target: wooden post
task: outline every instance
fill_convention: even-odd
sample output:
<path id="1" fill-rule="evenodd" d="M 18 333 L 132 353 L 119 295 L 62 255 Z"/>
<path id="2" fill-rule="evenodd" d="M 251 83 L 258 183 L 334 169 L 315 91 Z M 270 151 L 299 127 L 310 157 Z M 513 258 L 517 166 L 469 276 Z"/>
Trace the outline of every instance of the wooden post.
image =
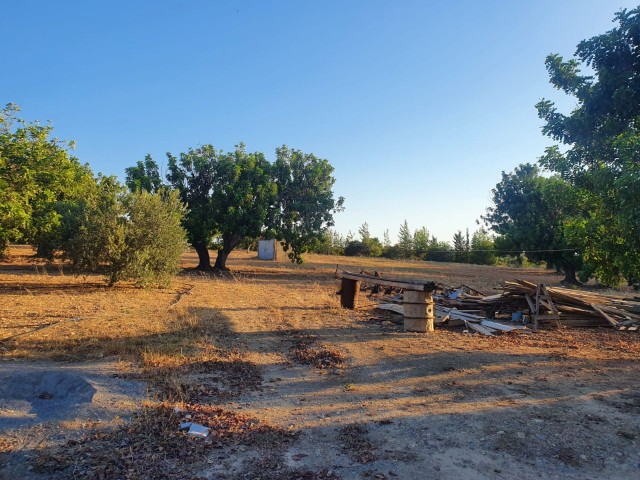
<path id="1" fill-rule="evenodd" d="M 341 306 L 344 308 L 353 309 L 357 308 L 358 300 L 358 296 L 360 289 L 361 282 L 358 280 L 354 280 L 342 278 L 341 299 Z"/>

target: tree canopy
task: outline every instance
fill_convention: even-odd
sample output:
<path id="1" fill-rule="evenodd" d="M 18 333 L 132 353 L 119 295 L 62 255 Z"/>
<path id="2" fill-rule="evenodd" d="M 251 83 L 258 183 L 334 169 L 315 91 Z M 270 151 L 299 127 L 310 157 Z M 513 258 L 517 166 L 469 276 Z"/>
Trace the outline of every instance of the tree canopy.
<path id="1" fill-rule="evenodd" d="M 576 269 L 579 265 L 579 258 L 575 254 L 575 245 L 565 236 L 565 225 L 578 211 L 574 189 L 565 181 L 557 177 L 548 178 L 540 175 L 538 166 L 530 164 L 519 165 L 512 173 L 502 173 L 502 179 L 492 191 L 493 206 L 488 208 L 484 219 L 493 231 L 504 237 L 503 241 L 516 251 L 532 251 L 527 255 L 534 260 L 542 260 L 552 265 L 560 267 L 565 274 L 565 281 L 576 283 Z"/>
<path id="2" fill-rule="evenodd" d="M 260 235 L 266 225 L 277 191 L 277 185 L 271 181 L 270 172 L 270 165 L 262 153 L 249 153 L 245 151 L 244 145 L 240 144 L 234 152 L 220 155 L 214 170 L 214 186 L 211 193 L 211 213 L 215 226 L 216 233 L 222 238 L 222 245 L 219 249 L 214 268 L 220 270 L 225 270 L 227 257 L 240 243 L 246 237 L 254 238 Z"/>
<path id="3" fill-rule="evenodd" d="M 155 193 L 161 188 L 163 184 L 158 165 L 152 158 L 150 154 L 146 154 L 144 161 L 138 161 L 136 166 L 126 168 L 125 171 L 126 178 L 125 183 L 131 191 L 135 191 L 139 190 L 146 191 L 150 193 Z"/>
<path id="4" fill-rule="evenodd" d="M 553 102 L 544 99 L 536 105 L 540 118 L 545 121 L 543 133 L 564 146 L 555 145 L 547 148 L 540 162 L 542 166 L 558 174 L 577 189 L 579 203 L 585 211 L 584 215 L 568 223 L 566 233 L 580 245 L 585 261 L 591 265 L 595 274 L 605 283 L 616 284 L 623 277 L 637 282 L 640 275 L 640 198 L 638 191 L 640 177 L 640 7 L 630 10 L 622 10 L 614 16 L 617 27 L 603 34 L 580 42 L 573 58 L 566 60 L 558 54 L 549 55 L 545 61 L 552 85 L 575 99 L 576 107 L 568 114 L 559 113 Z M 580 71 L 585 68 L 591 71 L 587 75 Z"/>
<path id="5" fill-rule="evenodd" d="M 302 262 L 302 255 L 316 238 L 321 237 L 325 229 L 334 225 L 333 214 L 343 210 L 344 197 L 334 198 L 333 187 L 335 180 L 333 176 L 334 169 L 326 159 L 321 159 L 312 154 L 308 154 L 284 145 L 276 150 L 276 159 L 272 168 L 272 180 L 277 186 L 277 197 L 269 227 L 278 239 L 283 241 L 285 250 L 289 252 L 290 259 L 298 263 Z"/>
<path id="6" fill-rule="evenodd" d="M 92 173 L 87 165 L 83 165 L 69 153 L 73 146 L 73 142 L 64 142 L 52 137 L 53 127 L 49 125 L 43 126 L 36 122 L 30 123 L 18 118 L 19 106 L 10 103 L 0 111 L 0 256 L 9 241 L 21 241 L 36 245 L 40 256 L 51 256 L 62 241 L 64 214 L 80 203 L 95 186 Z"/>

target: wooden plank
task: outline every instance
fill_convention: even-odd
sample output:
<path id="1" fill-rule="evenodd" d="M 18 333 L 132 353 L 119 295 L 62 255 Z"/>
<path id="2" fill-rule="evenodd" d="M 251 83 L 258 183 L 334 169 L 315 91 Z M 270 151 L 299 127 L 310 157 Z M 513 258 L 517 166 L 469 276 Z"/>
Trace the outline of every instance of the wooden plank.
<path id="1" fill-rule="evenodd" d="M 389 311 L 402 315 L 404 315 L 404 307 L 401 305 L 396 304 L 392 304 L 386 303 L 388 304 L 381 304 L 376 307 L 376 308 L 380 310 Z"/>
<path id="2" fill-rule="evenodd" d="M 344 271 L 339 276 L 340 278 L 359 281 L 363 281 L 370 284 L 380 285 L 404 289 L 414 291 L 421 291 L 428 292 L 435 291 L 437 287 L 435 282 L 426 282 L 406 281 L 394 279 L 390 279 L 362 274 L 356 274 Z"/>
<path id="3" fill-rule="evenodd" d="M 484 320 L 479 323 L 483 326 L 506 332 L 517 330 L 530 330 L 524 326 L 506 325 L 496 322 L 488 320 Z"/>
<path id="4" fill-rule="evenodd" d="M 570 318 L 562 317 L 560 320 L 561 324 L 565 326 L 576 327 L 608 327 L 611 325 L 601 317 L 593 318 Z"/>
<path id="5" fill-rule="evenodd" d="M 530 315 L 534 316 L 535 308 L 533 300 L 529 294 L 525 294 L 525 298 L 529 307 L 530 311 Z"/>
<path id="6" fill-rule="evenodd" d="M 558 311 L 564 314 L 577 316 L 581 316 L 589 318 L 594 317 L 601 318 L 599 314 L 591 309 L 587 309 L 582 307 L 570 306 L 559 304 L 557 304 L 556 307 Z M 565 315 L 562 315 L 561 319 L 565 317 Z"/>
<path id="7" fill-rule="evenodd" d="M 461 312 L 455 308 L 456 307 L 448 309 L 439 305 L 436 306 L 436 311 L 439 316 L 447 316 L 451 319 L 460 320 L 466 320 L 472 322 L 479 323 L 487 318 L 476 315 L 462 312 Z"/>
<path id="8" fill-rule="evenodd" d="M 492 329 L 473 322 L 467 322 L 467 327 L 478 332 L 487 336 L 494 336 L 494 332 L 496 331 Z"/>
<path id="9" fill-rule="evenodd" d="M 470 292 L 480 296 L 484 296 L 487 295 L 483 293 L 476 289 L 464 284 L 463 284 L 458 288 L 463 287 L 470 291 Z"/>
<path id="10" fill-rule="evenodd" d="M 590 304 L 591 307 L 597 312 L 614 327 L 618 327 L 618 322 L 611 317 L 595 304 Z"/>
<path id="11" fill-rule="evenodd" d="M 556 326 L 560 327 L 558 312 L 545 285 L 541 283 L 537 287 L 536 291 L 535 310 L 533 317 L 533 326 L 534 330 L 537 330 L 539 322 L 542 321 L 555 320 Z M 541 315 L 541 306 L 552 313 L 545 315 Z"/>
<path id="12" fill-rule="evenodd" d="M 617 308 L 610 306 L 598 305 L 602 310 L 608 313 L 620 316 L 625 318 L 629 320 L 640 320 L 640 315 L 634 314 L 622 309 Z"/>
<path id="13" fill-rule="evenodd" d="M 466 325 L 466 321 L 459 319 L 450 319 L 450 318 L 446 320 L 448 326 L 451 327 L 455 327 L 464 326 Z M 444 321 L 440 322 L 438 323 L 444 323 Z"/>
<path id="14" fill-rule="evenodd" d="M 503 294 L 501 292 L 500 294 L 496 294 L 482 297 L 481 300 L 485 302 L 489 302 L 502 299 L 503 298 Z"/>

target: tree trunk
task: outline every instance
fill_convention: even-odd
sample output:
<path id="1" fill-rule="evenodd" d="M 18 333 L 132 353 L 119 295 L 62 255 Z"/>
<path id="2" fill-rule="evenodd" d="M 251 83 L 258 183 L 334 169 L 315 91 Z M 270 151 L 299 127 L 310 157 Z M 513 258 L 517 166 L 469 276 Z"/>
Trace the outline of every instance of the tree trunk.
<path id="1" fill-rule="evenodd" d="M 234 235 L 230 238 L 225 238 L 223 235 L 223 248 L 219 250 L 217 256 L 214 268 L 215 271 L 226 271 L 230 270 L 226 266 L 226 262 L 229 255 L 234 248 L 237 247 L 241 240 L 241 239 Z"/>
<path id="2" fill-rule="evenodd" d="M 193 246 L 197 253 L 199 258 L 199 263 L 196 269 L 206 271 L 212 270 L 209 253 L 206 242 L 200 241 L 198 242 L 193 242 Z"/>
<path id="3" fill-rule="evenodd" d="M 576 285 L 579 283 L 576 277 L 576 269 L 573 264 L 565 263 L 563 266 L 565 277 L 562 282 L 563 283 L 569 285 Z"/>
<path id="4" fill-rule="evenodd" d="M 218 255 L 217 253 L 216 261 L 214 266 L 214 270 L 219 271 L 226 271 L 230 270 L 226 266 L 226 261 L 230 252 L 227 252 L 225 248 L 218 250 Z"/>

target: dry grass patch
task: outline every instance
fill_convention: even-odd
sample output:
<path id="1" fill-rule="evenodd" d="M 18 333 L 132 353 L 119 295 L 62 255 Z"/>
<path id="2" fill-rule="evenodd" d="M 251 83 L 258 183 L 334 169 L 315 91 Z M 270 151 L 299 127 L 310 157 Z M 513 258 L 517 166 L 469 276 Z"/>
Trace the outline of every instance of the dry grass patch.
<path id="1" fill-rule="evenodd" d="M 165 335 L 191 329 L 195 320 L 167 312 L 167 305 L 176 292 L 172 290 L 145 290 L 127 287 L 104 288 L 83 286 L 77 278 L 61 277 L 34 278 L 30 276 L 20 276 L 7 281 L 20 285 L 22 290 L 7 291 L 4 281 L 0 286 L 0 294 L 4 300 L 0 313 L 3 328 L 0 334 L 1 355 L 7 357 L 54 358 L 98 358 L 103 356 L 135 354 L 151 344 L 172 343 Z M 38 289 L 34 286 L 44 284 L 48 287 Z"/>
<path id="2" fill-rule="evenodd" d="M 79 277 L 56 274 L 34 274 L 22 263 L 23 270 L 6 269 L 7 265 L 0 263 L 0 356 L 15 358 L 80 360 L 93 359 L 114 355 L 136 360 L 143 351 L 153 351 L 169 355 L 192 350 L 208 331 L 218 330 L 220 325 L 216 315 L 202 315 L 183 306 L 184 300 L 199 281 L 188 282 L 178 279 L 173 288 L 148 290 L 125 285 L 108 288 L 98 282 L 98 277 Z"/>

